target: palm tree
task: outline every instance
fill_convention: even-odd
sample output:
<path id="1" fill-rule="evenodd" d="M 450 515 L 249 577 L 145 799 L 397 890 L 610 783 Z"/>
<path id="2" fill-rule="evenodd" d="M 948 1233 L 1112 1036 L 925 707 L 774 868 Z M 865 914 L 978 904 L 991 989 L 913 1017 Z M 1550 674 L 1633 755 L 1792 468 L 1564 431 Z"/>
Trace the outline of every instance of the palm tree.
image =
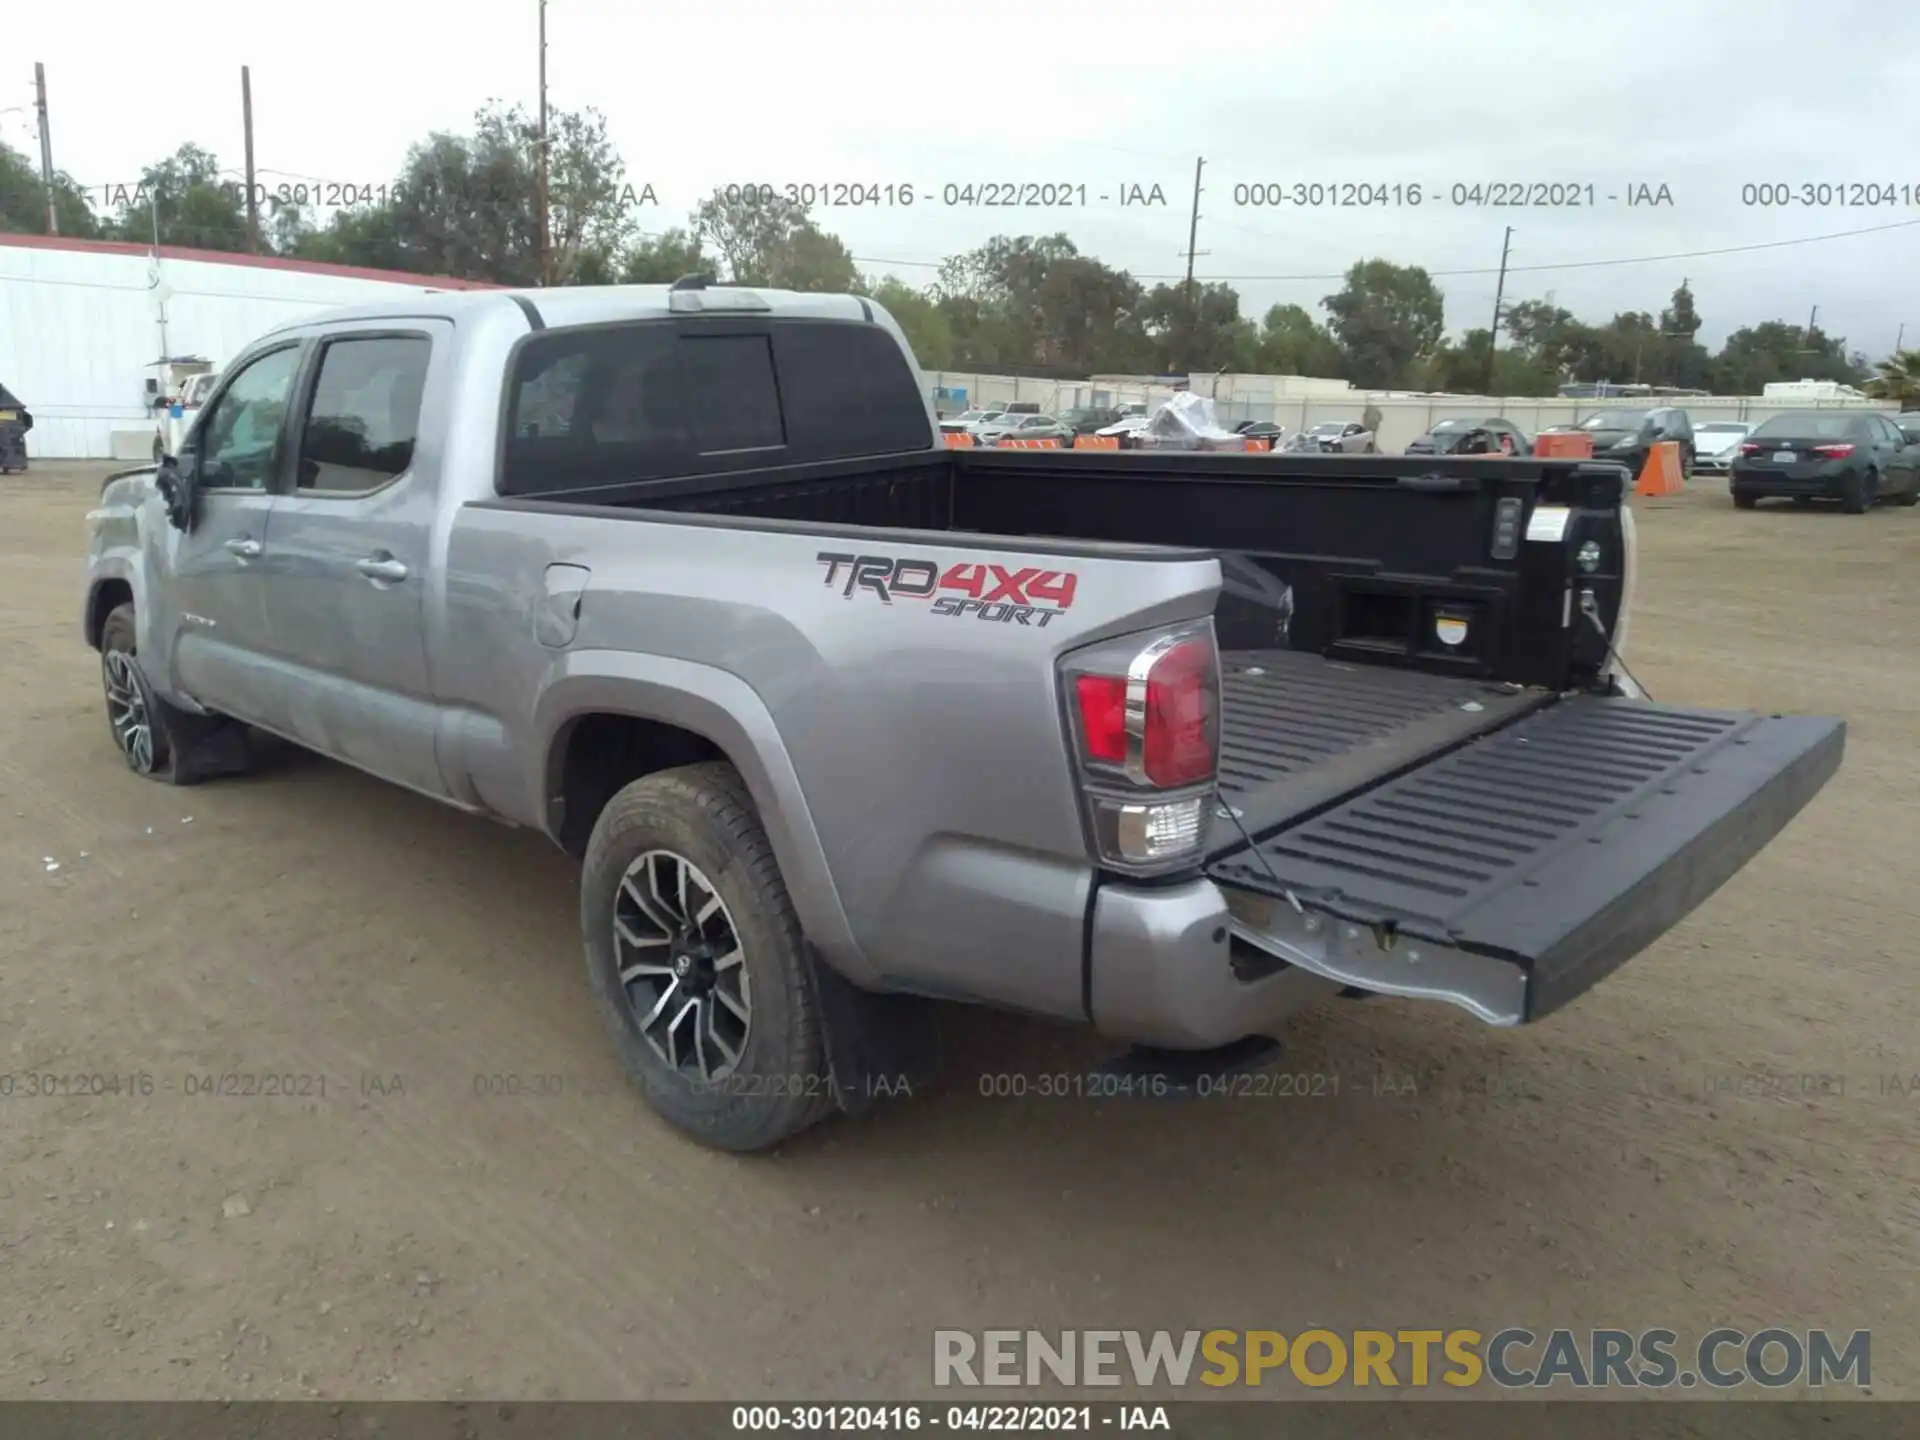
<path id="1" fill-rule="evenodd" d="M 1900 404 L 1903 410 L 1920 409 L 1920 349 L 1904 349 L 1877 364 L 1877 374 L 1866 382 L 1866 392 L 1874 398 L 1892 400 Z"/>

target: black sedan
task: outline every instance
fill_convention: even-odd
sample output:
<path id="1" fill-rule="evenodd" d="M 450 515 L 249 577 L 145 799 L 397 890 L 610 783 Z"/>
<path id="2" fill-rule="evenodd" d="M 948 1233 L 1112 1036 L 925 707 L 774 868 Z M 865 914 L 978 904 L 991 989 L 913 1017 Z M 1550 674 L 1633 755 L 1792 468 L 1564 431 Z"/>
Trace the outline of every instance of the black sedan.
<path id="1" fill-rule="evenodd" d="M 1784 497 L 1798 501 L 1837 500 L 1849 514 L 1862 514 L 1881 499 L 1908 507 L 1920 501 L 1920 448 L 1884 413 L 1829 411 L 1788 412 L 1765 421 L 1742 443 L 1732 465 L 1730 487 L 1735 506 L 1751 510 L 1761 498 Z"/>
<path id="2" fill-rule="evenodd" d="M 1405 453 L 1409 455 L 1440 455 L 1482 453 L 1531 454 L 1532 442 L 1517 426 L 1505 419 L 1493 417 L 1480 419 L 1450 419 L 1438 423 L 1428 432 L 1408 444 Z"/>

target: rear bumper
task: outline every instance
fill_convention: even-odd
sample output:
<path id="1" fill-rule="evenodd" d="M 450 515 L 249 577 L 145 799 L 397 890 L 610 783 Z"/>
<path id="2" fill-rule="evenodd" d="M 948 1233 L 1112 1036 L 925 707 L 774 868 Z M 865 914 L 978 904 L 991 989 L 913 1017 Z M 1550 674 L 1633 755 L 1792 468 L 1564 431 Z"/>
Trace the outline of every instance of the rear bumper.
<path id="1" fill-rule="evenodd" d="M 1093 898 L 1087 1002 L 1095 1028 L 1116 1038 L 1173 1049 L 1207 1049 L 1274 1032 L 1289 1016 L 1343 989 L 1445 1001 L 1497 1026 L 1543 1019 L 1592 987 L 1693 911 L 1772 840 L 1838 770 L 1846 729 L 1840 720 L 1685 709 L 1635 700 L 1573 697 L 1278 829 L 1211 864 L 1205 877 L 1169 886 L 1105 885 Z"/>
<path id="2" fill-rule="evenodd" d="M 1735 491 L 1760 497 L 1791 497 L 1838 498 L 1848 467 L 1845 461 L 1828 461 L 1774 470 L 1755 470 L 1742 467 L 1731 470 L 1730 484 Z"/>
<path id="3" fill-rule="evenodd" d="M 1214 1049 L 1247 1037 L 1273 1035 L 1289 1017 L 1336 994 L 1341 985 L 1304 968 L 1261 966 L 1244 977 L 1236 971 L 1236 951 L 1244 972 L 1245 946 L 1234 939 L 1235 924 L 1225 891 L 1204 877 L 1172 888 L 1106 884 L 1097 892 L 1092 915 L 1089 1004 L 1094 1025 L 1102 1034 L 1135 1044 L 1187 1050 Z"/>

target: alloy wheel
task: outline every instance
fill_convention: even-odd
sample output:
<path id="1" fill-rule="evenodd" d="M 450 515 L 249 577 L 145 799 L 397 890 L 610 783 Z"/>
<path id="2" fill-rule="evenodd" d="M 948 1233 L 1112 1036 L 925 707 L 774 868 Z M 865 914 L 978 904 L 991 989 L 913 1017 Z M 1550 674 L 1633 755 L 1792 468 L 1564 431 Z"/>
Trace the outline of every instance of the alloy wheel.
<path id="1" fill-rule="evenodd" d="M 145 692 L 132 654 L 124 650 L 108 650 L 103 656 L 103 676 L 108 716 L 117 742 L 131 767 L 143 774 L 151 772 L 154 764 L 154 740 L 151 718 Z"/>
<path id="2" fill-rule="evenodd" d="M 670 1069 L 694 1082 L 713 1082 L 732 1074 L 741 1060 L 751 1029 L 751 995 L 743 947 L 732 916 L 711 880 L 687 858 L 666 849 L 644 851 L 627 869 L 616 892 L 613 934 L 619 985 L 640 1034 Z"/>

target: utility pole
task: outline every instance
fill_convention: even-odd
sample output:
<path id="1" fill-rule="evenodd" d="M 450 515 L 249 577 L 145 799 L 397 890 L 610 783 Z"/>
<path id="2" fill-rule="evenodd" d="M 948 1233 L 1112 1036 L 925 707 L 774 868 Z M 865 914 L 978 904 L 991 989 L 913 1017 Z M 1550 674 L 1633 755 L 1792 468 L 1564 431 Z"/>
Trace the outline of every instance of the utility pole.
<path id="1" fill-rule="evenodd" d="M 1188 370 L 1192 369 L 1194 358 L 1192 353 L 1197 332 L 1197 316 L 1195 304 L 1194 262 L 1198 253 L 1196 249 L 1200 197 L 1202 192 L 1201 179 L 1205 163 L 1204 158 L 1197 158 L 1196 162 L 1190 218 L 1189 241 L 1186 256 L 1186 269 L 1184 287 L 1187 317 L 1186 351 Z"/>
<path id="2" fill-rule="evenodd" d="M 256 197 L 253 120 L 251 104 L 250 67 L 242 65 L 242 84 L 244 155 L 249 253 L 259 253 L 260 245 L 258 204 Z"/>
<path id="3" fill-rule="evenodd" d="M 1893 353 L 1897 356 L 1901 352 L 1902 344 L 1904 337 L 1904 322 L 1902 322 L 1897 333 L 1896 342 Z"/>
<path id="4" fill-rule="evenodd" d="M 543 287 L 551 284 L 550 230 L 549 226 L 548 109 L 546 71 L 546 0 L 539 0 L 539 77 L 537 161 L 537 202 L 539 225 L 539 264 L 540 282 Z"/>
<path id="5" fill-rule="evenodd" d="M 59 234 L 50 141 L 50 132 L 44 66 L 41 62 L 35 62 L 36 102 L 42 176 L 45 199 L 48 232 L 52 237 Z"/>
<path id="6" fill-rule="evenodd" d="M 1812 335 L 1819 306 L 1815 305 L 1811 311 L 1806 333 L 1803 343 L 1808 350 L 1812 350 Z"/>
<path id="7" fill-rule="evenodd" d="M 1487 367 L 1487 390 L 1490 395 L 1495 383 L 1495 366 L 1494 353 L 1496 349 L 1504 294 L 1504 281 L 1508 263 L 1513 226 L 1506 226 L 1490 332 L 1489 355 Z"/>

